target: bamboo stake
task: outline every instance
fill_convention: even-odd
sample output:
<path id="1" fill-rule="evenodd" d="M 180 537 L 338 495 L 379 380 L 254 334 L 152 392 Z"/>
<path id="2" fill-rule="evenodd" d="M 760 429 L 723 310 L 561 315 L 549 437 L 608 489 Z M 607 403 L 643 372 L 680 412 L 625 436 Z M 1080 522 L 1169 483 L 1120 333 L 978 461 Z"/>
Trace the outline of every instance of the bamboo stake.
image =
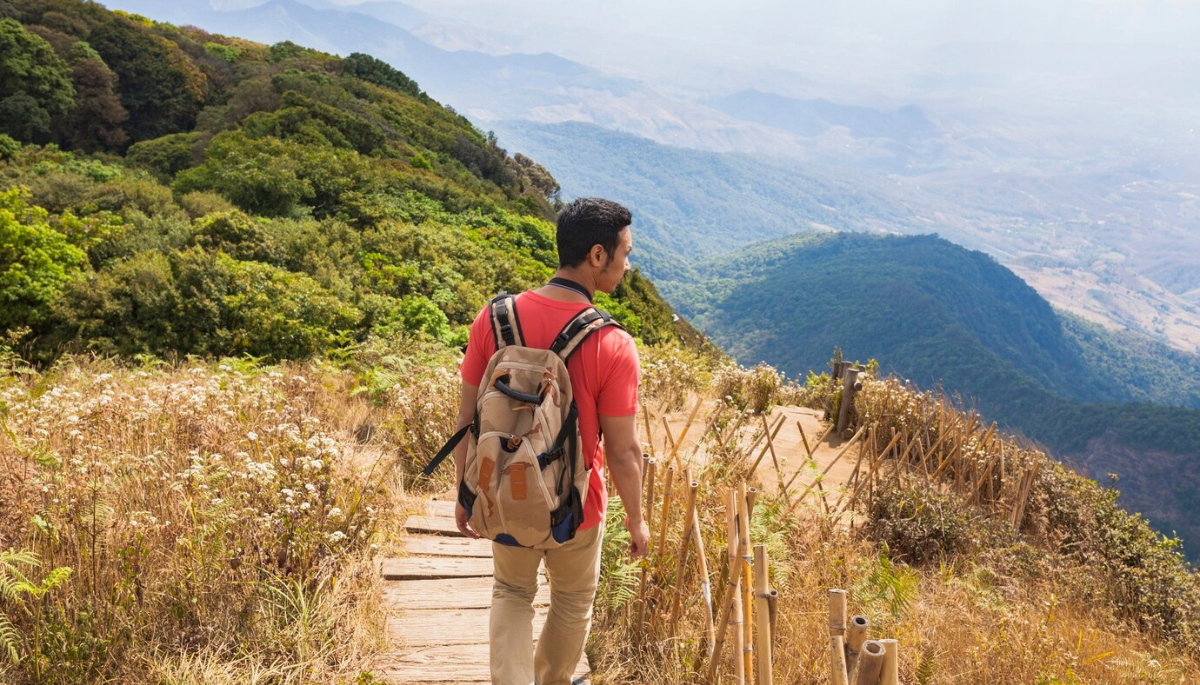
<path id="1" fill-rule="evenodd" d="M 831 462 L 806 490 L 789 506 L 788 514 L 791 514 L 794 509 L 807 495 L 823 478 L 833 467 L 850 449 L 861 436 L 865 430 L 865 427 L 860 427 L 858 431 L 843 447 Z M 838 503 L 840 505 L 840 497 Z"/>
<path id="2" fill-rule="evenodd" d="M 656 461 L 653 457 L 646 460 L 646 469 L 644 473 L 646 480 L 647 496 L 646 500 L 645 515 L 648 530 L 652 530 L 652 523 L 655 499 L 655 489 Z M 647 592 L 648 584 L 648 572 L 649 548 L 647 558 L 643 563 L 640 571 L 639 592 L 639 603 L 637 621 L 638 631 L 642 633 L 645 629 L 645 619 L 648 600 Z M 655 543 L 651 539 L 650 548 Z"/>
<path id="3" fill-rule="evenodd" d="M 852 617 L 848 626 L 846 643 L 847 651 L 847 672 L 849 677 L 853 673 L 857 664 L 863 645 L 867 640 L 867 633 L 869 626 L 869 621 L 865 616 L 857 615 Z"/>
<path id="4" fill-rule="evenodd" d="M 768 583 L 768 558 L 764 544 L 754 545 L 755 599 L 756 613 L 760 621 L 757 637 L 759 684 L 764 685 L 773 685 L 771 630 L 766 626 L 761 625 L 762 619 L 770 616 L 770 597 Z"/>
<path id="5" fill-rule="evenodd" d="M 660 525 L 659 536 L 660 543 L 658 547 L 658 553 L 655 566 L 660 567 L 663 561 L 663 553 L 665 549 L 665 544 L 667 528 L 669 521 L 669 511 L 672 500 L 672 491 L 674 471 L 674 467 L 667 462 L 666 475 L 663 492 L 663 498 L 662 513 Z"/>
<path id="6" fill-rule="evenodd" d="M 884 656 L 881 676 L 880 681 L 880 685 L 899 685 L 898 676 L 898 664 L 899 654 L 898 641 L 895 639 L 885 639 L 877 641 L 884 645 Z"/>
<path id="7" fill-rule="evenodd" d="M 844 638 L 840 635 L 831 635 L 829 639 L 830 641 L 830 668 L 831 677 L 830 681 L 831 685 L 848 685 L 847 669 Z"/>
<path id="8" fill-rule="evenodd" d="M 880 685 L 880 675 L 882 670 L 885 651 L 883 645 L 877 641 L 869 640 L 862 645 L 861 654 L 855 685 Z"/>
<path id="9" fill-rule="evenodd" d="M 737 552 L 741 545 L 741 537 L 748 537 L 748 531 L 740 526 L 739 513 L 745 499 L 739 496 L 739 490 L 733 489 L 730 496 L 731 527 L 734 532 L 730 539 L 732 543 L 729 550 L 729 576 L 736 579 L 736 585 L 733 589 L 733 614 L 732 618 L 733 642 L 732 653 L 736 681 L 740 685 L 745 684 L 744 653 L 744 619 L 742 597 L 742 575 L 740 571 L 740 562 Z"/>
<path id="10" fill-rule="evenodd" d="M 698 397 L 695 405 L 681 433 L 677 439 L 673 441 L 672 449 L 667 463 L 673 463 L 678 459 L 677 455 L 679 448 L 683 445 L 690 428 L 696 417 L 703 402 L 703 397 Z M 681 467 L 682 469 L 682 464 L 675 464 Z"/>
<path id="11" fill-rule="evenodd" d="M 699 483 L 692 480 L 689 484 L 689 489 L 687 513 L 684 519 L 686 530 L 681 534 L 677 565 L 669 626 L 668 637 L 675 637 L 681 606 L 681 600 L 683 580 L 688 554 L 690 550 L 691 534 L 691 528 L 696 513 L 695 508 Z"/>
<path id="12" fill-rule="evenodd" d="M 643 404 L 642 409 L 643 422 L 646 432 L 646 440 L 650 448 L 650 456 L 655 459 L 657 455 L 654 445 L 654 436 L 651 422 L 649 416 L 649 409 L 647 404 Z"/>
<path id="13" fill-rule="evenodd" d="M 828 624 L 830 636 L 845 637 L 846 632 L 847 594 L 846 590 L 840 589 L 829 589 L 828 594 L 829 618 Z"/>
<path id="14" fill-rule="evenodd" d="M 784 483 L 783 476 L 774 446 L 772 436 L 768 434 L 767 439 L 768 447 L 771 455 L 781 493 L 786 503 L 790 503 L 790 499 L 788 495 L 787 487 Z M 767 420 L 765 414 L 762 417 L 764 428 L 767 426 Z M 782 421 L 780 425 L 782 428 Z"/>
<path id="15" fill-rule="evenodd" d="M 670 453 L 668 449 L 673 452 L 675 448 L 676 444 L 675 440 L 671 432 L 667 417 L 665 415 L 661 417 L 660 422 L 664 429 L 665 437 L 664 452 Z M 672 465 L 669 458 L 664 463 L 669 466 Z"/>
<path id="16" fill-rule="evenodd" d="M 773 429 L 768 433 L 764 433 L 769 445 L 764 445 L 753 465 L 751 467 L 746 477 L 751 478 L 768 451 L 770 442 L 778 433 L 785 421 L 785 417 L 781 415 L 779 420 L 775 425 Z"/>
<path id="17" fill-rule="evenodd" d="M 750 509 L 753 500 L 748 499 L 746 485 L 743 480 L 739 486 L 738 494 L 739 514 L 739 556 L 742 562 L 741 597 L 743 616 L 742 627 L 743 633 L 742 642 L 745 680 L 753 684 L 753 641 L 752 637 L 753 623 L 752 580 L 752 561 L 750 539 Z"/>
<path id="18" fill-rule="evenodd" d="M 721 609 L 715 633 L 714 644 L 709 661 L 705 679 L 710 685 L 715 684 L 715 676 L 720 663 L 726 634 L 730 626 L 732 616 L 736 616 L 735 621 L 740 621 L 740 609 L 734 605 L 739 598 L 740 576 L 736 571 L 735 552 L 738 542 L 738 535 L 736 521 L 736 492 L 730 491 L 726 515 L 727 537 L 727 558 L 729 566 L 727 577 L 727 586 L 723 595 Z M 741 635 L 740 626 L 734 623 L 734 653 L 737 654 L 737 637 Z M 740 659 L 735 658 L 735 662 L 741 664 Z"/>
<path id="19" fill-rule="evenodd" d="M 713 601 L 711 586 L 703 536 L 699 522 L 698 511 L 693 510 L 692 528 L 693 542 L 696 548 L 701 577 L 701 592 L 704 600 L 706 613 L 706 634 L 707 640 L 706 645 L 707 655 L 711 660 L 715 637 Z"/>

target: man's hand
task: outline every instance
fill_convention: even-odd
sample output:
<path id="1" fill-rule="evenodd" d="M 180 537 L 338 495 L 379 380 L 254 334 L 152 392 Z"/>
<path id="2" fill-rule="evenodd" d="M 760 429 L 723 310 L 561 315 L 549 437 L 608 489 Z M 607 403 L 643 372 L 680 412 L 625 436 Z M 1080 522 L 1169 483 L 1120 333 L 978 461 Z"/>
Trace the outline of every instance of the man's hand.
<path id="1" fill-rule="evenodd" d="M 630 517 L 625 517 L 625 525 L 631 536 L 631 542 L 629 552 L 631 557 L 635 559 L 644 557 L 648 554 L 650 539 L 650 531 L 644 519 L 640 519 L 635 523 L 631 522 Z"/>
<path id="2" fill-rule="evenodd" d="M 459 531 L 469 538 L 474 539 L 479 539 L 480 535 L 474 530 L 470 523 L 464 506 L 460 503 L 456 503 L 455 516 L 456 524 Z"/>

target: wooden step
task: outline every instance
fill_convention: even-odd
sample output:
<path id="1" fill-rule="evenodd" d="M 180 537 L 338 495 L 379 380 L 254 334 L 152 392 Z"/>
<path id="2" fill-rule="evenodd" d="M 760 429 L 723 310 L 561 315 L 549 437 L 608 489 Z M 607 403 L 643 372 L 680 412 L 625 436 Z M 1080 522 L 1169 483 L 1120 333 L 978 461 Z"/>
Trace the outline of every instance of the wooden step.
<path id="1" fill-rule="evenodd" d="M 489 558 L 461 557 L 414 557 L 386 558 L 381 563 L 381 569 L 384 579 L 393 581 L 402 580 L 452 578 L 491 577 L 493 573 L 493 560 Z"/>
<path id="2" fill-rule="evenodd" d="M 422 556 L 465 557 L 482 557 L 491 558 L 493 554 L 491 541 L 484 539 L 475 540 L 463 537 L 457 538 L 445 536 L 412 536 L 404 539 L 403 544 L 404 549 L 408 554 Z"/>
<path id="3" fill-rule="evenodd" d="M 489 578 L 466 578 L 390 581 L 384 583 L 382 591 L 385 603 L 402 610 L 457 609 L 486 609 L 491 606 L 493 579 Z M 549 587 L 545 577 L 540 575 L 538 591 L 533 602 L 534 608 L 549 605 Z"/>
<path id="4" fill-rule="evenodd" d="M 412 534 L 429 534 L 456 537 L 465 537 L 458 529 L 453 517 L 415 515 L 409 517 L 405 523 L 406 530 Z"/>
<path id="5" fill-rule="evenodd" d="M 405 611 L 400 616 L 387 619 L 387 633 L 392 643 L 410 649 L 443 645 L 468 645 L 489 642 L 489 609 L 464 609 L 456 610 L 438 609 Z M 547 617 L 545 608 L 536 612 L 532 623 L 534 636 L 539 635 Z"/>
<path id="6" fill-rule="evenodd" d="M 485 643 L 468 645 L 446 645 L 412 650 L 403 654 L 391 653 L 380 657 L 375 664 L 374 673 L 386 681 L 398 685 L 412 683 L 422 683 L 430 685 L 437 685 L 490 683 L 489 646 Z M 590 668 L 585 654 L 574 674 L 576 684 L 584 684 L 590 673 Z"/>

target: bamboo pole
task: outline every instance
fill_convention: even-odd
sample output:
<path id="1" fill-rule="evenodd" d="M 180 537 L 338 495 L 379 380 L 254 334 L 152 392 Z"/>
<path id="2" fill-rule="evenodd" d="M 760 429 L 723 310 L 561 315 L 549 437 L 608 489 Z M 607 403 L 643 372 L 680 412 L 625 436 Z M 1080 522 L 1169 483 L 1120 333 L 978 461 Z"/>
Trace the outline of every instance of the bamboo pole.
<path id="1" fill-rule="evenodd" d="M 659 534 L 658 554 L 656 558 L 656 568 L 662 565 L 667 528 L 669 521 L 669 510 L 672 500 L 672 492 L 674 471 L 674 467 L 667 461 L 666 476 L 663 491 L 663 500 Z"/>
<path id="2" fill-rule="evenodd" d="M 867 640 L 867 633 L 869 626 L 869 621 L 865 616 L 857 615 L 851 618 L 847 631 L 847 641 L 846 639 L 848 676 L 853 674 L 859 658 L 863 645 Z"/>
<path id="3" fill-rule="evenodd" d="M 757 458 L 747 474 L 745 478 L 751 478 L 768 451 L 771 440 L 776 436 L 786 420 L 782 414 L 772 430 L 764 434 L 768 441 L 768 445 L 764 445 Z"/>
<path id="4" fill-rule="evenodd" d="M 686 529 L 681 535 L 675 579 L 675 585 L 672 600 L 668 637 L 675 637 L 677 625 L 682 605 L 681 601 L 683 580 L 692 536 L 690 530 L 696 514 L 695 508 L 699 483 L 692 480 L 689 484 L 688 506 L 684 525 Z"/>
<path id="5" fill-rule="evenodd" d="M 855 680 L 855 685 L 880 685 L 880 677 L 883 665 L 885 651 L 883 645 L 876 641 L 870 640 L 863 643 Z"/>
<path id="6" fill-rule="evenodd" d="M 788 513 L 791 514 L 794 509 L 807 495 L 824 477 L 833 467 L 850 449 L 861 436 L 865 430 L 865 427 L 860 427 L 856 433 L 843 447 L 830 463 L 814 481 L 789 507 Z M 839 498 L 838 504 L 841 503 Z"/>
<path id="7" fill-rule="evenodd" d="M 657 456 L 654 444 L 654 438 L 652 426 L 649 416 L 649 412 L 648 403 L 642 406 L 642 413 L 643 421 L 646 433 L 646 440 L 650 448 L 650 455 L 653 459 Z"/>
<path id="8" fill-rule="evenodd" d="M 652 523 L 655 499 L 655 489 L 656 461 L 653 457 L 645 461 L 647 467 L 644 472 L 647 494 L 646 498 L 645 515 L 648 530 L 652 530 Z M 643 562 L 640 572 L 639 589 L 639 602 L 637 620 L 637 625 L 639 632 L 645 631 L 645 619 L 648 600 L 647 592 L 648 584 L 648 566 L 650 550 L 648 548 L 646 558 Z M 654 541 L 650 540 L 650 547 L 653 547 Z"/>
<path id="9" fill-rule="evenodd" d="M 785 503 L 790 503 L 790 499 L 788 495 L 787 485 L 784 483 L 783 476 L 774 446 L 773 441 L 773 436 L 767 435 L 767 441 L 768 447 L 771 455 L 781 493 L 784 498 Z M 767 423 L 766 416 L 764 414 L 762 418 L 765 429 Z M 782 428 L 782 421 L 780 425 Z"/>
<path id="10" fill-rule="evenodd" d="M 879 641 L 883 646 L 885 651 L 880 681 L 880 685 L 899 685 L 898 676 L 898 669 L 899 649 L 897 639 L 884 639 Z"/>
<path id="11" fill-rule="evenodd" d="M 846 590 L 840 589 L 829 589 L 828 594 L 829 618 L 828 624 L 830 636 L 845 637 L 847 628 L 846 622 L 847 608 L 847 594 Z"/>
<path id="12" fill-rule="evenodd" d="M 741 685 L 745 683 L 744 657 L 744 631 L 743 626 L 744 620 L 742 600 L 742 575 L 740 571 L 740 561 L 737 553 L 743 536 L 748 537 L 748 531 L 739 527 L 739 514 L 744 500 L 737 489 L 732 489 L 730 495 L 730 525 L 731 529 L 729 553 L 729 576 L 734 579 L 732 621 L 733 640 L 732 653 L 736 681 Z"/>
<path id="13" fill-rule="evenodd" d="M 830 641 L 830 681 L 831 685 L 848 685 L 847 669 L 844 638 L 840 635 L 831 635 L 829 639 Z"/>
<path id="14" fill-rule="evenodd" d="M 726 514 L 727 538 L 727 556 L 729 567 L 727 578 L 727 586 L 723 595 L 721 609 L 715 632 L 715 638 L 708 665 L 705 680 L 711 685 L 716 683 L 715 677 L 720 663 L 726 634 L 730 627 L 731 617 L 737 616 L 736 621 L 740 621 L 740 611 L 735 605 L 739 597 L 740 577 L 736 570 L 734 551 L 738 543 L 738 535 L 736 521 L 736 492 L 731 491 Z M 740 636 L 740 625 L 734 624 L 734 640 L 735 654 L 737 654 L 737 636 Z M 735 662 L 741 664 L 740 659 L 735 658 Z"/>
<path id="15" fill-rule="evenodd" d="M 844 372 L 842 397 L 839 409 L 839 415 L 837 423 L 837 431 L 840 436 L 848 427 L 856 389 L 857 378 L 859 373 L 857 369 L 849 368 Z"/>
<path id="16" fill-rule="evenodd" d="M 773 685 L 771 630 L 769 626 L 770 608 L 770 600 L 768 574 L 768 558 L 764 544 L 754 545 L 755 601 L 756 613 L 760 622 L 757 633 L 758 666 L 759 680 L 760 685 Z M 764 626 L 762 622 L 764 618 L 768 618 L 768 625 Z"/>
<path id="17" fill-rule="evenodd" d="M 742 564 L 742 599 L 741 597 L 743 616 L 742 626 L 743 634 L 742 641 L 745 681 L 754 683 L 753 670 L 753 641 L 752 562 L 750 538 L 750 510 L 753 500 L 749 499 L 745 482 L 739 484 L 738 494 L 739 516 L 739 554 Z"/>
<path id="18" fill-rule="evenodd" d="M 697 554 L 701 577 L 701 590 L 706 612 L 706 635 L 707 639 L 706 646 L 707 655 L 711 660 L 715 637 L 713 601 L 711 586 L 703 536 L 699 522 L 699 511 L 693 510 L 692 529 L 693 541 Z"/>
<path id="19" fill-rule="evenodd" d="M 667 463 L 676 463 L 678 450 L 682 446 L 703 402 L 703 397 L 698 397 L 695 405 L 679 437 L 673 441 L 672 449 L 669 457 Z M 675 464 L 682 468 L 682 464 Z"/>

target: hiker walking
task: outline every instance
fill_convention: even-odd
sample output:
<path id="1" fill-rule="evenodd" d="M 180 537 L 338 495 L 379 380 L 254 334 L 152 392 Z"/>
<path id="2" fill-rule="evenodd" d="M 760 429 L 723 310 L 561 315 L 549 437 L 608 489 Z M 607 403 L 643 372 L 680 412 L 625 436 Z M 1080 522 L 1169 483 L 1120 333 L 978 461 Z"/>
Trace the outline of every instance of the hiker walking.
<path id="1" fill-rule="evenodd" d="M 492 538 L 495 578 L 490 616 L 490 668 L 495 685 L 568 685 L 582 655 L 598 580 L 607 495 L 603 470 L 606 464 L 627 512 L 625 523 L 632 537 L 631 556 L 645 555 L 650 533 L 641 513 L 642 452 L 637 430 L 639 361 L 633 338 L 606 313 L 591 306 L 595 291 L 611 293 L 627 272 L 632 244 L 630 211 L 615 202 L 584 197 L 567 205 L 556 220 L 559 268 L 547 285 L 515 296 L 500 293 L 474 320 L 461 370 L 463 382 L 457 432 L 427 470 L 453 450 L 459 492 L 455 521 L 465 536 Z M 539 565 L 544 559 L 550 586 L 550 609 L 534 653 L 532 629 Z"/>

